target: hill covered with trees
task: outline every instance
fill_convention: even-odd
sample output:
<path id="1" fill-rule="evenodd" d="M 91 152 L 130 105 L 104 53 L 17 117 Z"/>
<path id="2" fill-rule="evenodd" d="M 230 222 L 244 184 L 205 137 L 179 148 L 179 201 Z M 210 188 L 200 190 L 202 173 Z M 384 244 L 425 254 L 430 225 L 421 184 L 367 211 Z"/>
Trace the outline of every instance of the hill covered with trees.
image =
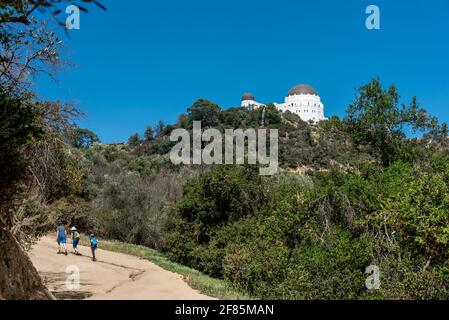
<path id="1" fill-rule="evenodd" d="M 148 126 L 143 137 L 134 133 L 126 144 L 102 145 L 93 132 L 77 128 L 72 117 L 77 111 L 68 106 L 54 105 L 50 113 L 40 115 L 43 131 L 40 140 L 28 148 L 30 177 L 26 193 L 16 208 L 16 233 L 31 241 L 52 228 L 59 220 L 86 232 L 94 231 L 104 237 L 147 246 L 162 251 L 173 260 L 192 267 L 214 277 L 223 278 L 254 297 L 264 299 L 445 299 L 449 297 L 449 279 L 447 262 L 449 257 L 449 158 L 446 126 L 420 108 L 416 99 L 407 105 L 402 103 L 395 87 L 384 89 L 378 79 L 359 89 L 344 118 L 333 117 L 318 124 L 306 123 L 292 113 L 281 113 L 272 107 L 250 111 L 241 108 L 224 110 L 209 100 L 198 100 L 171 126 L 161 122 L 154 128 Z M 257 165 L 174 166 L 168 154 L 175 143 L 170 141 L 170 133 L 177 128 L 192 130 L 193 121 L 202 121 L 203 128 L 217 128 L 221 131 L 231 128 L 266 128 L 279 130 L 280 172 L 273 176 L 261 177 Z M 369 291 L 365 286 L 367 266 L 379 266 L 381 274 L 381 289 Z M 421 132 L 421 138 L 408 138 L 408 132 Z M 26 228 L 30 218 L 38 228 Z"/>

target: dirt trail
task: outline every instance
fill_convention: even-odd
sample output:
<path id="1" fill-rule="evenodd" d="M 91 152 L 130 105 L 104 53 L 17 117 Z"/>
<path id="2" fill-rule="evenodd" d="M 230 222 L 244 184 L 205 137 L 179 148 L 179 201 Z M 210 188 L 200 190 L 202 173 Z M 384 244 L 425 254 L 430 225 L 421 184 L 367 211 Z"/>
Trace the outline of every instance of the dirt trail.
<path id="1" fill-rule="evenodd" d="M 55 239 L 48 237 L 44 237 L 34 246 L 29 255 L 33 263 L 43 278 L 48 288 L 58 299 L 82 299 L 105 300 L 208 300 L 213 299 L 192 289 L 183 281 L 182 276 L 165 270 L 146 260 L 123 254 L 101 250 L 97 250 L 97 256 L 98 262 L 92 262 L 90 256 L 90 248 L 79 246 L 79 251 L 84 256 L 76 256 L 72 254 L 66 256 L 57 254 L 57 245 Z M 80 288 L 76 290 L 67 290 L 66 280 L 69 275 L 65 272 L 69 266 L 74 266 L 80 270 Z"/>

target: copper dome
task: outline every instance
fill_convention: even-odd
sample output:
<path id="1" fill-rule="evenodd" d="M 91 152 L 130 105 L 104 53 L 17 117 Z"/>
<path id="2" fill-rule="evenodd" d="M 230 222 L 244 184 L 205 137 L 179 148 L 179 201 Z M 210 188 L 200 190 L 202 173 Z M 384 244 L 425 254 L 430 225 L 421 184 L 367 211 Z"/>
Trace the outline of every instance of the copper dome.
<path id="1" fill-rule="evenodd" d="M 318 94 L 314 88 L 309 85 L 305 84 L 299 84 L 289 90 L 288 95 L 288 96 L 299 95 L 306 95 L 308 94 L 317 96 Z"/>
<path id="2" fill-rule="evenodd" d="M 245 93 L 242 98 L 242 101 L 249 101 L 247 100 L 255 101 L 255 98 L 253 94 L 249 93 Z"/>

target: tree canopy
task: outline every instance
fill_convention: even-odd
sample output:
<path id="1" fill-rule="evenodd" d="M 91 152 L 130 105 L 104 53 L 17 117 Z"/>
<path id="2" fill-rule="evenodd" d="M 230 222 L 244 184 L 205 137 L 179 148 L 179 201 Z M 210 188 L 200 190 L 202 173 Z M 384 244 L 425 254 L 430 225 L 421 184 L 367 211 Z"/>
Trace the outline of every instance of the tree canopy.
<path id="1" fill-rule="evenodd" d="M 415 96 L 409 104 L 400 103 L 400 96 L 395 86 L 391 85 L 387 90 L 382 87 L 379 79 L 374 79 L 369 84 L 365 85 L 358 89 L 355 101 L 348 107 L 345 121 L 352 136 L 356 144 L 369 144 L 373 149 L 374 153 L 380 155 L 382 163 L 387 166 L 397 159 L 402 141 L 407 135 L 406 129 L 410 129 L 414 132 L 428 132 L 438 128 L 438 122 L 436 118 L 429 115 L 419 104 Z"/>
<path id="2" fill-rule="evenodd" d="M 88 129 L 83 129 L 79 128 L 75 130 L 74 131 L 72 135 L 72 144 L 75 148 L 86 149 L 93 145 L 95 143 L 101 142 L 98 136 L 92 131 Z"/>

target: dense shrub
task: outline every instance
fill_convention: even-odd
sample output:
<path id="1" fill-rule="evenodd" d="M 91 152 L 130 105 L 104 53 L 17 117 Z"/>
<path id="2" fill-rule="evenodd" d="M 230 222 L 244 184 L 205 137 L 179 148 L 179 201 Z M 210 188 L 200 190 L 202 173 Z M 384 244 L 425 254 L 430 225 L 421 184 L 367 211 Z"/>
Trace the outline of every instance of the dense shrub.
<path id="1" fill-rule="evenodd" d="M 50 205 L 48 209 L 50 213 L 50 223 L 54 226 L 60 223 L 63 223 L 69 227 L 75 226 L 80 232 L 89 233 L 96 230 L 98 224 L 96 214 L 96 210 L 92 204 L 92 203 L 77 197 L 70 197 L 68 198 L 63 198 L 59 199 Z M 51 231 L 56 231 L 56 227 L 55 229 Z"/>
<path id="2" fill-rule="evenodd" d="M 386 169 L 373 164 L 359 167 L 357 173 L 344 172 L 336 168 L 315 178 L 315 182 L 305 176 L 284 174 L 261 179 L 249 174 L 246 167 L 217 167 L 189 181 L 176 209 L 177 217 L 169 237 L 167 248 L 172 258 L 214 276 L 223 277 L 257 297 L 265 299 L 434 299 L 447 297 L 446 243 L 447 197 L 447 175 L 441 166 L 439 172 L 424 172 L 429 169 L 399 162 Z M 366 267 L 377 264 L 381 270 L 381 290 L 369 291 L 366 287 Z"/>
<path id="3" fill-rule="evenodd" d="M 170 203 L 180 196 L 182 191 L 182 182 L 191 174 L 187 169 L 177 173 L 167 172 L 163 170 L 150 178 L 132 172 L 108 178 L 105 183 L 101 195 L 97 201 L 97 206 L 99 210 L 99 227 L 106 237 L 159 249 L 163 247 L 164 235 L 169 219 L 167 214 L 170 209 Z"/>

